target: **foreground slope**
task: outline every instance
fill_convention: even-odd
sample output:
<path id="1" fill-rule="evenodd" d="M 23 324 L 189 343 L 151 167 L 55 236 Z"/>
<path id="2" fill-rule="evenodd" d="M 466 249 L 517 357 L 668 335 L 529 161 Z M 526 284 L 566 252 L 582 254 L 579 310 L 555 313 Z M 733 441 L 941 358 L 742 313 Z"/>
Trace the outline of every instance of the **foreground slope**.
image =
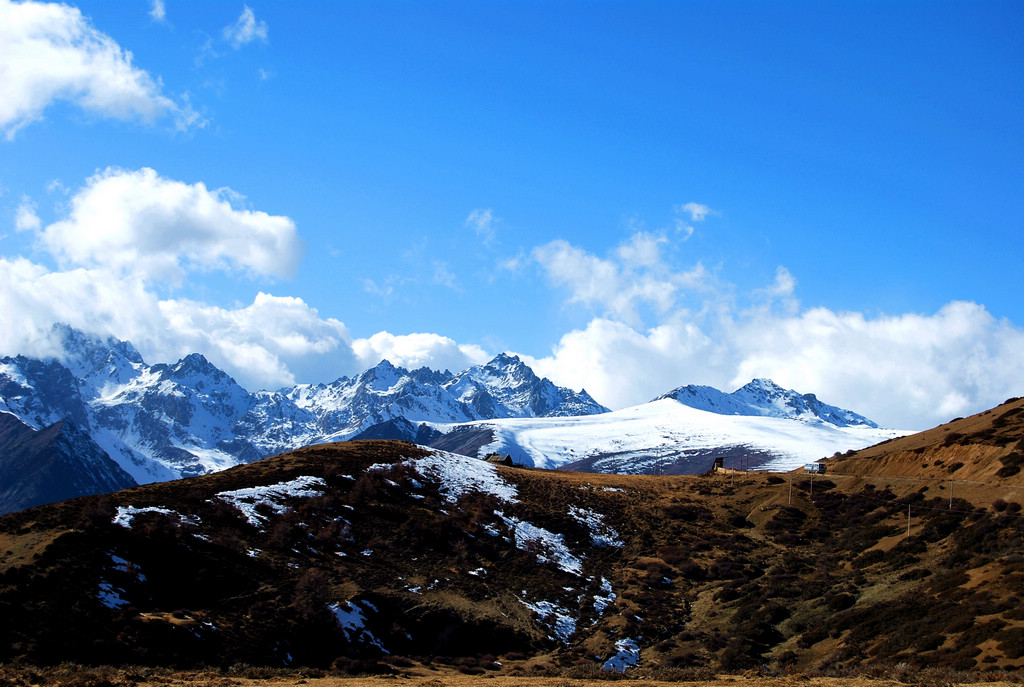
<path id="1" fill-rule="evenodd" d="M 369 441 L 316 446 L 209 475 L 36 508 L 0 519 L 0 660 L 174 665 L 237 664 L 364 666 L 402 656 L 496 669 L 496 656 L 508 671 L 535 661 L 625 669 L 634 664 L 739 669 L 763 665 L 828 670 L 879 662 L 1012 669 L 1024 666 L 1024 623 L 1019 594 L 1024 585 L 1024 532 L 1019 503 L 1019 481 L 994 482 L 950 503 L 941 481 L 926 483 L 882 475 L 848 489 L 854 479 L 753 473 L 698 477 L 618 476 L 506 468 L 401 442 Z"/>

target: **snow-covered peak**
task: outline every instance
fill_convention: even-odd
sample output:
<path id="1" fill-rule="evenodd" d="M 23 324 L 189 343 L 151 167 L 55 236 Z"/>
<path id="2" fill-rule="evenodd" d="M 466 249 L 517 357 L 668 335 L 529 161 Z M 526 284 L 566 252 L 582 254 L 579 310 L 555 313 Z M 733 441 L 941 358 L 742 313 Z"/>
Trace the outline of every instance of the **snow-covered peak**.
<path id="1" fill-rule="evenodd" d="M 398 368 L 385 358 L 374 367 L 367 370 L 357 377 L 356 385 L 364 386 L 374 391 L 386 391 L 398 384 L 401 379 L 408 376 L 408 372 L 402 368 Z"/>
<path id="2" fill-rule="evenodd" d="M 529 417 L 579 415 L 607 412 L 606 408 L 595 402 L 591 397 L 578 394 L 569 389 L 558 387 L 546 378 L 540 378 L 518 356 L 502 353 L 483 365 L 473 366 L 451 378 L 443 387 L 462 402 L 475 408 L 482 417 Z"/>
<path id="3" fill-rule="evenodd" d="M 732 393 L 725 393 L 713 387 L 696 385 L 682 386 L 661 396 L 654 400 L 670 398 L 690 407 L 725 415 L 765 416 L 823 422 L 841 427 L 850 426 L 878 427 L 876 423 L 854 412 L 823 403 L 813 394 L 804 394 L 791 390 L 786 390 L 770 379 L 757 378 Z"/>
<path id="4" fill-rule="evenodd" d="M 92 374 L 102 366 L 112 364 L 118 367 L 143 364 L 142 357 L 131 343 L 111 337 L 104 339 L 94 338 L 63 323 L 55 323 L 51 329 L 51 335 L 62 351 L 56 358 L 78 378 L 84 378 Z"/>

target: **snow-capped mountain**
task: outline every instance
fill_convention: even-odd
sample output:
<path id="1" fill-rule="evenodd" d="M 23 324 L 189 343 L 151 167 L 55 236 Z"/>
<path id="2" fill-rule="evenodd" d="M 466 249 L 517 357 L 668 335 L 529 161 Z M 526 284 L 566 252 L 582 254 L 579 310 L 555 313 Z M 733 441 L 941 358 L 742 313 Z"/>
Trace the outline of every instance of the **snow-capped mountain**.
<path id="1" fill-rule="evenodd" d="M 67 417 L 87 434 L 139 484 L 211 472 L 310 444 L 347 439 L 373 426 L 399 418 L 414 422 L 458 423 L 502 417 L 564 416 L 608 412 L 583 391 L 576 393 L 538 377 L 520 359 L 502 354 L 489 363 L 455 374 L 422 368 L 411 372 L 385 361 L 353 378 L 344 377 L 327 384 L 304 384 L 278 390 L 250 393 L 200 354 L 194 353 L 173 364 L 148 365 L 130 342 L 94 339 L 65 325 L 54 325 L 53 337 L 63 351 L 52 359 L 40 360 L 20 356 L 0 359 L 0 410 L 9 412 L 37 431 Z"/>
<path id="2" fill-rule="evenodd" d="M 516 356 L 500 354 L 488 363 L 472 367 L 444 383 L 443 387 L 459 400 L 475 409 L 482 418 L 521 417 L 566 417 L 607 412 L 606 408 L 598 404 L 584 389 L 577 394 L 569 390 L 558 387 L 548 380 L 539 378 Z"/>
<path id="3" fill-rule="evenodd" d="M 809 421 L 822 421 L 839 427 L 862 426 L 878 428 L 876 423 L 854 412 L 823 403 L 813 394 L 806 394 L 784 389 L 769 379 L 758 378 L 731 393 L 725 393 L 713 387 L 693 385 L 679 387 L 653 400 L 670 398 L 690 407 L 715 413 L 728 415 L 759 416 L 795 419 Z"/>

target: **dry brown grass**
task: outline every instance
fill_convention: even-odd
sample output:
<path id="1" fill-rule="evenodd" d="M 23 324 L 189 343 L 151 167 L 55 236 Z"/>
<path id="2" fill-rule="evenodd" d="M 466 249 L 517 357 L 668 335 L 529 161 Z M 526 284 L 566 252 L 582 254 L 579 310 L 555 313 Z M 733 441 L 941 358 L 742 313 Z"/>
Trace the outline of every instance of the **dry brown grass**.
<path id="1" fill-rule="evenodd" d="M 994 674 L 941 671 L 915 671 L 901 664 L 853 676 L 826 676 L 795 673 L 769 677 L 753 671 L 740 674 L 703 674 L 679 672 L 662 676 L 655 674 L 628 678 L 615 672 L 596 679 L 576 676 L 572 673 L 538 675 L 491 673 L 484 675 L 468 675 L 457 671 L 416 665 L 385 676 L 340 676 L 314 670 L 273 669 L 239 666 L 222 671 L 178 671 L 140 667 L 86 667 L 70 664 L 52 667 L 0 665 L 0 687 L 191 687 L 294 687 L 301 684 L 310 687 L 394 687 L 395 683 L 418 687 L 597 687 L 612 681 L 620 687 L 667 687 L 673 685 L 698 683 L 707 687 L 891 687 L 904 684 L 925 687 L 947 687 L 968 683 L 979 687 L 1010 687 L 1021 683 L 997 678 Z"/>

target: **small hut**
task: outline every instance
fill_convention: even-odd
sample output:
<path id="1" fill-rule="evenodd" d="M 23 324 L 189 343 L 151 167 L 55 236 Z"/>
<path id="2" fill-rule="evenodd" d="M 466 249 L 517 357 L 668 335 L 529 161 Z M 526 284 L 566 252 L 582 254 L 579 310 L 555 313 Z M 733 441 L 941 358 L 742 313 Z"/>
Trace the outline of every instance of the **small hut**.
<path id="1" fill-rule="evenodd" d="M 486 455 L 485 460 L 490 463 L 506 466 L 513 466 L 514 463 L 510 455 L 507 454 L 503 455 L 495 452 Z"/>

